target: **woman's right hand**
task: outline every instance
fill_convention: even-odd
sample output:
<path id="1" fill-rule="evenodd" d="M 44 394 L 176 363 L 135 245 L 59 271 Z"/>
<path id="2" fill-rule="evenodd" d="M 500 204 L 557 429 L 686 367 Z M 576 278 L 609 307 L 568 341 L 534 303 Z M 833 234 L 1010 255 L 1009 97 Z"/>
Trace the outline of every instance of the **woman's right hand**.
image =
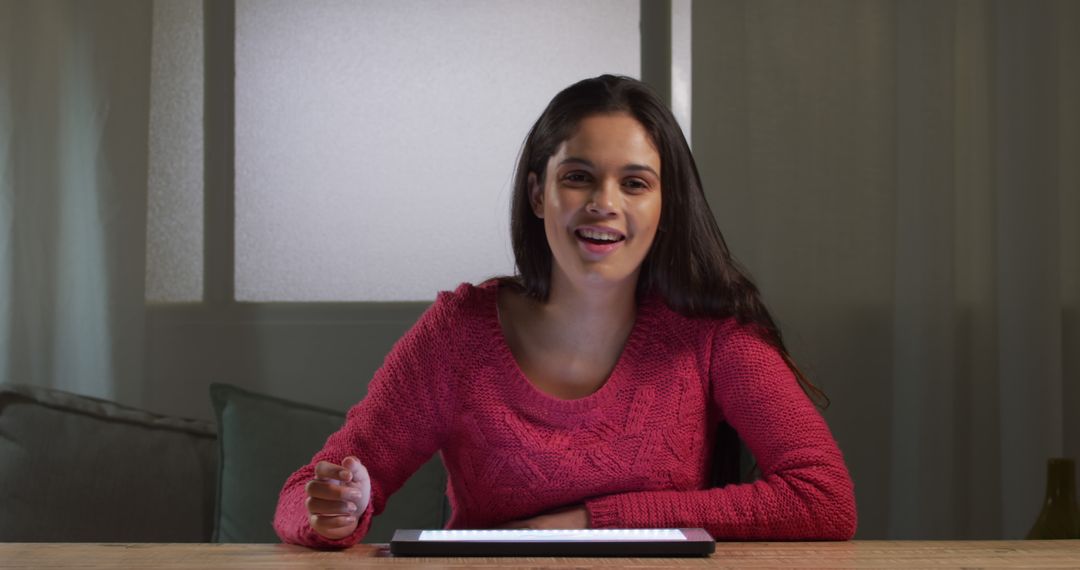
<path id="1" fill-rule="evenodd" d="M 334 540 L 350 536 L 355 530 L 359 520 L 369 505 L 371 492 L 370 478 L 366 469 L 357 457 L 348 456 L 339 465 L 322 460 L 316 465 L 314 478 L 304 487 L 307 495 L 306 503 L 312 529 L 325 538 Z"/>

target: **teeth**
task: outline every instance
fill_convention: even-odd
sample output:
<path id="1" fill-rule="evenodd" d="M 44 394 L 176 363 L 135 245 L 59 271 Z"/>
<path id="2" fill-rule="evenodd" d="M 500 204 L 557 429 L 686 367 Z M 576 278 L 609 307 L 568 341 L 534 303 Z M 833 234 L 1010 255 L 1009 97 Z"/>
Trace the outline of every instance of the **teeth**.
<path id="1" fill-rule="evenodd" d="M 615 242 L 620 238 L 615 234 L 605 233 L 587 229 L 582 229 L 578 232 L 583 236 L 592 239 Z"/>

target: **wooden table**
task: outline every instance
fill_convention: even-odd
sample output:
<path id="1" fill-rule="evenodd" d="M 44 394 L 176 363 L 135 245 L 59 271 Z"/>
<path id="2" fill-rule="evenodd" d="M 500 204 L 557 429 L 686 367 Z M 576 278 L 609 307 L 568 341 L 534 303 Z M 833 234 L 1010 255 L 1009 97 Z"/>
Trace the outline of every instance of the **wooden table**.
<path id="1" fill-rule="evenodd" d="M 1080 568 L 1080 540 L 1059 541 L 861 541 L 834 543 L 718 543 L 716 553 L 710 558 L 680 559 L 628 558 L 392 558 L 385 545 L 360 545 L 344 551 L 315 551 L 288 545 L 215 544 L 80 544 L 58 543 L 0 543 L 0 568 L 165 568 L 248 568 L 265 569 L 288 568 L 520 568 L 748 568 L 779 567 L 826 568 L 1003 568 L 1028 567 L 1051 568 Z"/>

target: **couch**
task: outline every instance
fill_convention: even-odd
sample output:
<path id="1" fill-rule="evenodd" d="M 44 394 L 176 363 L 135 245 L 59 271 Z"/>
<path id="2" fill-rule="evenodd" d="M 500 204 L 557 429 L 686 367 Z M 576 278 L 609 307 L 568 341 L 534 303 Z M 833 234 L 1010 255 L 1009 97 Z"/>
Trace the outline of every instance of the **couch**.
<path id="1" fill-rule="evenodd" d="M 0 541 L 109 542 L 277 542 L 271 523 L 277 495 L 287 475 L 310 459 L 343 420 L 343 413 L 289 401 L 221 384 L 210 386 L 217 421 L 211 422 L 164 416 L 102 400 L 56 390 L 6 384 L 0 386 Z M 439 528 L 450 516 L 444 493 L 447 477 L 437 456 L 422 468 L 389 500 L 386 511 L 376 518 L 365 542 L 386 542 L 395 528 Z"/>

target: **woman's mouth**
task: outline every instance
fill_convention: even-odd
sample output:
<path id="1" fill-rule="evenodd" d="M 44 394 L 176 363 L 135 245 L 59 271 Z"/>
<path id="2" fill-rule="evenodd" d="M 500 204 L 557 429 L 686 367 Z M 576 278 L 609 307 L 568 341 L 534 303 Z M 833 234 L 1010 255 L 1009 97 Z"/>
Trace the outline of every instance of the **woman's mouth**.
<path id="1" fill-rule="evenodd" d="M 619 248 L 626 239 L 621 233 L 594 228 L 579 228 L 574 232 L 580 246 L 586 251 L 593 254 L 607 254 Z"/>

